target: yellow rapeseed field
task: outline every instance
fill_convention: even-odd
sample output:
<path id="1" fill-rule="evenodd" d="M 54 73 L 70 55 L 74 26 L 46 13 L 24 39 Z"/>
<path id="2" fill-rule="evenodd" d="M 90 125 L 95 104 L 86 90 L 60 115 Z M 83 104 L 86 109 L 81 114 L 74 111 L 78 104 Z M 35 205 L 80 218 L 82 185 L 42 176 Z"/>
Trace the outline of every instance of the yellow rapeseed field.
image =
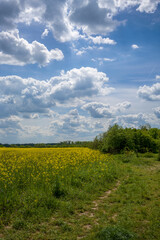
<path id="1" fill-rule="evenodd" d="M 35 222 L 47 217 L 51 216 L 52 212 L 59 211 L 65 215 L 69 214 L 74 212 L 76 208 L 81 208 L 84 202 L 91 198 L 111 181 L 112 181 L 114 173 L 114 169 L 108 161 L 113 157 L 99 152 L 99 151 L 80 147 L 82 148 L 0 148 L 0 227 L 4 225 L 15 221 L 16 228 L 20 228 L 22 224 L 26 225 L 26 220 L 30 222 Z"/>
<path id="2" fill-rule="evenodd" d="M 92 174 L 96 174 L 97 169 L 98 169 L 100 178 L 103 171 L 106 171 L 107 165 L 106 155 L 102 154 L 98 151 L 85 148 L 30 148 L 0 148 L 0 184 L 6 189 L 9 185 L 20 184 L 27 185 L 33 183 L 35 184 L 38 183 L 40 184 L 49 182 L 58 175 L 62 179 L 68 176 L 76 174 L 76 172 L 83 168 L 88 169 L 88 171 L 92 170 Z M 90 167 L 97 163 L 98 168 L 93 169 Z"/>

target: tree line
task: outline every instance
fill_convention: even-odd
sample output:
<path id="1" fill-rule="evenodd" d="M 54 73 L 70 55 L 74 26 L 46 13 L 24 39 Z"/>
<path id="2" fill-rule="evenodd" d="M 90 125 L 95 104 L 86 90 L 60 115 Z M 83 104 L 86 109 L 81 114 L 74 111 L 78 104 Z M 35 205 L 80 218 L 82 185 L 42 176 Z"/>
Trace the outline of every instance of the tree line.
<path id="1" fill-rule="evenodd" d="M 71 141 L 61 141 L 63 142 L 55 143 L 29 143 L 23 144 L 25 143 L 21 144 L 4 144 L 0 143 L 0 147 L 18 148 L 55 148 L 72 147 L 92 147 L 92 141 L 75 141 L 77 142 Z"/>
<path id="2" fill-rule="evenodd" d="M 126 150 L 144 153 L 145 152 L 151 152 L 156 153 L 160 151 L 160 129 L 156 128 L 151 128 L 149 125 L 143 126 L 139 129 L 133 128 L 124 128 L 116 124 L 110 127 L 109 127 L 108 131 L 101 134 L 94 139 L 92 147 L 106 153 L 120 153 Z"/>

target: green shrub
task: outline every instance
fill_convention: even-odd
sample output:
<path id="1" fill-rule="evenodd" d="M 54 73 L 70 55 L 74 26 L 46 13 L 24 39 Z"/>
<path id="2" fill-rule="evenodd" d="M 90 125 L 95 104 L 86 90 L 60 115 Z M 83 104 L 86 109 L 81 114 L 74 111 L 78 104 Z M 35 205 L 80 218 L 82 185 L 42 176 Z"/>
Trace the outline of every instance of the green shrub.
<path id="1" fill-rule="evenodd" d="M 152 128 L 149 129 L 145 126 L 140 129 L 122 128 L 116 124 L 111 127 L 109 127 L 108 131 L 99 136 L 94 139 L 92 147 L 96 149 L 98 149 L 105 153 L 120 153 L 126 150 L 129 151 L 139 152 L 144 153 L 149 152 L 156 153 L 158 150 L 160 143 L 160 130 L 158 129 L 153 129 L 152 131 Z"/>
<path id="2" fill-rule="evenodd" d="M 57 198 L 58 198 L 62 197 L 66 195 L 66 193 L 64 189 L 62 189 L 60 181 L 57 175 L 55 182 L 55 185 L 53 185 L 52 193 L 54 197 L 55 196 Z"/>
<path id="3" fill-rule="evenodd" d="M 146 154 L 145 152 L 143 156 L 147 158 L 153 158 L 154 156 L 155 155 L 151 152 L 146 152 Z"/>
<path id="4" fill-rule="evenodd" d="M 160 161 L 160 148 L 159 150 L 157 160 Z"/>
<path id="5" fill-rule="evenodd" d="M 122 156 L 122 162 L 126 163 L 131 162 L 137 158 L 136 153 L 133 151 L 125 151 L 123 155 Z"/>
<path id="6" fill-rule="evenodd" d="M 109 128 L 109 130 L 103 136 L 102 147 L 101 149 L 103 152 L 118 153 L 126 147 L 127 139 L 122 127 L 119 127 L 116 123 L 113 127 Z"/>

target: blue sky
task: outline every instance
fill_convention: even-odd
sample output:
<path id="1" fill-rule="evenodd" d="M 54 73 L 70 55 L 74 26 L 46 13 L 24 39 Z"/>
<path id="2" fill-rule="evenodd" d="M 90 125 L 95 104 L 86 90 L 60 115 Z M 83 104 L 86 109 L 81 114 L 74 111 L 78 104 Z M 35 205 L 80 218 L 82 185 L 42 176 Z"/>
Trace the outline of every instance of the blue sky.
<path id="1" fill-rule="evenodd" d="M 0 0 L 0 132 L 0 143 L 7 143 L 56 142 L 68 140 L 91 140 L 97 135 L 107 130 L 110 125 L 117 123 L 124 127 L 139 127 L 145 124 L 149 124 L 153 127 L 160 127 L 160 0 Z"/>

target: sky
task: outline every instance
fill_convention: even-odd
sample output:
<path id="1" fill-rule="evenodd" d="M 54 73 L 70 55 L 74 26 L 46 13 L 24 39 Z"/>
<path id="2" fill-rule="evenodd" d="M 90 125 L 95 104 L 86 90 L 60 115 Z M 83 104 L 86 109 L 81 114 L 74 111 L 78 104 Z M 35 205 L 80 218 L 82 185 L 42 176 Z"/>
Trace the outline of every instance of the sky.
<path id="1" fill-rule="evenodd" d="M 84 141 L 92 140 L 99 134 L 107 131 L 108 127 L 116 123 L 123 127 L 138 128 L 149 123 L 151 127 L 160 127 L 160 0 L 0 0 L 0 143 L 50 143 L 70 140 L 75 141 Z"/>

